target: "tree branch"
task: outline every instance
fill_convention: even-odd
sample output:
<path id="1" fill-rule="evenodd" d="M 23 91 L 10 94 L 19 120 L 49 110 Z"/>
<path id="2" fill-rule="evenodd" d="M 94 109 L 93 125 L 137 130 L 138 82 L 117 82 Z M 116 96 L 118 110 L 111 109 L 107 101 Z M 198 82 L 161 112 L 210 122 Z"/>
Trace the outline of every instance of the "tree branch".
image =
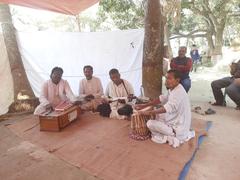
<path id="1" fill-rule="evenodd" d="M 170 40 L 178 38 L 193 38 L 202 37 L 206 38 L 207 37 L 207 33 L 203 34 L 199 34 L 187 36 L 182 35 L 178 35 L 170 37 Z"/>
<path id="2" fill-rule="evenodd" d="M 212 21 L 213 22 L 215 27 L 217 27 L 219 24 L 216 17 L 213 15 L 212 11 L 209 6 L 209 1 L 207 0 L 203 0 L 202 7 L 205 8 L 205 12 L 209 15 L 209 17 Z"/>
<path id="3" fill-rule="evenodd" d="M 171 38 L 170 36 L 170 39 L 181 38 L 197 37 L 206 37 L 207 35 L 207 33 L 208 31 L 204 29 L 200 29 L 192 31 L 187 34 L 179 33 L 179 32 L 174 34 Z M 200 33 L 201 31 L 201 34 L 197 34 L 195 33 Z"/>
<path id="4" fill-rule="evenodd" d="M 229 11 L 229 16 L 232 16 L 237 17 L 235 16 L 240 16 L 240 12 L 236 11 L 238 12 L 231 11 L 230 13 Z"/>

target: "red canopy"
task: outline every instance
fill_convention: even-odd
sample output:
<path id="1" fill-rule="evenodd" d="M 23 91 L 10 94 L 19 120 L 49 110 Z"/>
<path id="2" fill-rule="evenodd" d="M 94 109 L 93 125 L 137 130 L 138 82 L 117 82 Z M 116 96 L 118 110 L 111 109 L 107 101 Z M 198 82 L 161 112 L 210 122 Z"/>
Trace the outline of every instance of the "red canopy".
<path id="1" fill-rule="evenodd" d="M 0 0 L 0 2 L 1 2 L 9 4 L 13 4 L 28 7 L 38 9 L 42 9 L 46 10 L 53 11 L 66 14 L 75 15 L 79 14 L 82 11 L 93 5 L 98 2 L 100 1 L 98 0 Z"/>

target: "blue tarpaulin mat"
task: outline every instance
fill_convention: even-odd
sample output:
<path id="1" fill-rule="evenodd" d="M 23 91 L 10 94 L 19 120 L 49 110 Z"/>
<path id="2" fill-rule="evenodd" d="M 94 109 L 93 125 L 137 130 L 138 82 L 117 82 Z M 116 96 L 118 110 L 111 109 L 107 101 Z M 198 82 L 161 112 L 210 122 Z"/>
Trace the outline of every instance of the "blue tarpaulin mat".
<path id="1" fill-rule="evenodd" d="M 183 169 L 180 174 L 179 178 L 177 179 L 181 180 L 185 180 L 186 177 L 189 171 L 191 165 L 193 161 L 197 151 L 202 143 L 205 137 L 206 137 L 205 135 L 201 135 L 198 139 L 198 144 L 196 149 L 193 154 L 191 158 L 185 165 Z M 210 121 L 207 122 L 206 131 L 208 131 L 212 125 L 212 122 Z"/>

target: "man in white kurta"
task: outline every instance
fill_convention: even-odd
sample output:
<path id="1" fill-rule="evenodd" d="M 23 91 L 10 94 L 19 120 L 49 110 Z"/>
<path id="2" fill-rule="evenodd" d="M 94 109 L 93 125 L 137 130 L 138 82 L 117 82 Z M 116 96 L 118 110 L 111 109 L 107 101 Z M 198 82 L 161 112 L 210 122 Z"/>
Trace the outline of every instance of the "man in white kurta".
<path id="1" fill-rule="evenodd" d="M 155 105 L 160 103 L 162 106 L 158 109 L 146 112 L 144 114 L 156 114 L 156 120 L 148 120 L 147 125 L 152 134 L 152 141 L 163 144 L 167 142 L 174 147 L 178 147 L 182 143 L 186 141 L 195 136 L 194 131 L 190 131 L 191 121 L 191 111 L 189 98 L 186 92 L 183 87 L 180 83 L 180 74 L 175 70 L 170 70 L 167 74 L 166 86 L 169 88 L 167 95 L 160 95 L 159 99 L 154 100 L 147 105 Z"/>
<path id="2" fill-rule="evenodd" d="M 106 96 L 110 98 L 114 101 L 116 101 L 110 104 L 112 112 L 111 111 L 110 117 L 113 118 L 115 117 L 121 119 L 124 117 L 118 115 L 117 110 L 122 107 L 123 107 L 126 102 L 127 102 L 129 98 L 133 97 L 134 93 L 133 87 L 132 86 L 128 81 L 120 78 L 120 74 L 118 70 L 116 69 L 111 69 L 109 73 L 111 81 L 107 86 L 106 90 L 105 95 Z"/>
<path id="3" fill-rule="evenodd" d="M 97 107 L 101 102 L 102 101 L 101 96 L 103 96 L 103 90 L 101 82 L 99 78 L 93 76 L 93 67 L 89 65 L 85 65 L 87 66 L 84 66 L 83 71 L 86 78 L 85 78 L 80 81 L 79 92 L 79 97 L 84 99 L 83 103 L 81 107 L 84 110 L 90 110 L 94 111 L 98 108 Z"/>
<path id="4" fill-rule="evenodd" d="M 103 94 L 103 89 L 102 84 L 99 78 L 93 76 L 93 70 L 92 66 L 88 66 L 90 65 L 86 66 L 85 66 L 83 70 L 86 78 L 85 78 L 80 81 L 79 92 L 79 96 L 82 97 L 87 97 L 91 95 L 95 98 L 98 98 L 102 96 Z"/>
<path id="5" fill-rule="evenodd" d="M 118 85 L 116 84 L 112 81 L 108 83 L 106 90 L 105 95 L 114 99 L 115 98 L 122 98 L 120 97 L 124 98 L 124 96 L 127 100 L 127 98 L 131 93 L 133 96 L 134 92 L 132 85 L 126 80 L 122 79 L 121 78 L 122 82 Z"/>
<path id="6" fill-rule="evenodd" d="M 51 74 L 51 79 L 46 81 L 43 85 L 41 91 L 39 99 L 40 103 L 41 104 L 37 107 L 36 108 L 34 113 L 35 115 L 39 115 L 51 109 L 54 109 L 57 105 L 63 101 L 67 101 L 74 102 L 76 101 L 76 98 L 73 93 L 67 81 L 62 79 L 63 70 L 61 68 L 57 67 L 54 67 Z"/>

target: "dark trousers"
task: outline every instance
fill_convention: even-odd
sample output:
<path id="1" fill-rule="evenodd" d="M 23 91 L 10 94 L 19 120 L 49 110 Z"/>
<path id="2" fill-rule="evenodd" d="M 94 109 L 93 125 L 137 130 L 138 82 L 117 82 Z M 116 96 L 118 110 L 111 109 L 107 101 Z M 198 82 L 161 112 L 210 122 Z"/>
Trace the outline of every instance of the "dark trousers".
<path id="1" fill-rule="evenodd" d="M 184 88 L 187 93 L 188 93 L 188 92 L 191 87 L 191 79 L 189 78 L 184 78 L 186 79 L 182 79 L 180 82 Z"/>
<path id="2" fill-rule="evenodd" d="M 221 79 L 213 81 L 211 84 L 212 89 L 213 93 L 215 99 L 217 104 L 224 104 L 224 97 L 223 93 L 221 89 L 224 88 L 226 93 L 237 105 L 238 106 L 240 106 L 240 86 L 233 84 L 234 78 L 232 77 L 226 77 Z"/>

